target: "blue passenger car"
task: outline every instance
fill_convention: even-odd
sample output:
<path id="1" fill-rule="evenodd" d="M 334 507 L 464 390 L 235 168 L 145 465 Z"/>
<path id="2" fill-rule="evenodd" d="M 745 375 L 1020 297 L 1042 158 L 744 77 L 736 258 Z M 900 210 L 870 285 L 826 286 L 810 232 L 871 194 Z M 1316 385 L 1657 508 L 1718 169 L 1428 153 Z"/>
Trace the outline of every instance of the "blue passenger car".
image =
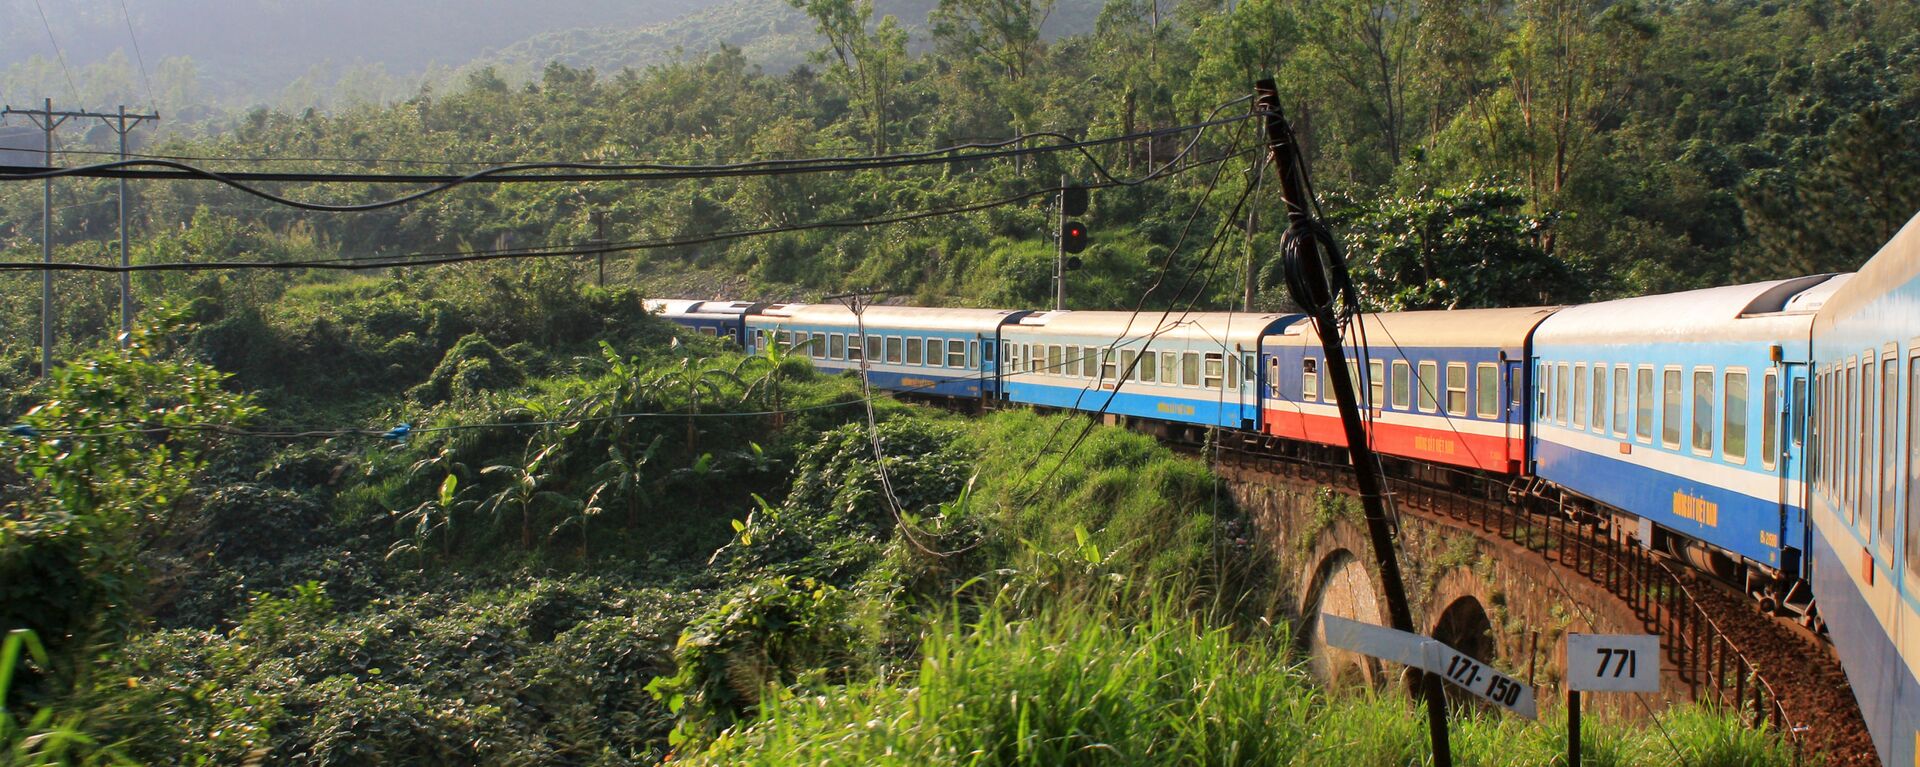
<path id="1" fill-rule="evenodd" d="M 1920 764 L 1920 217 L 1915 217 L 1845 285 L 1835 292 L 1816 316 L 1811 333 L 1817 396 L 1813 422 L 1816 438 L 1810 485 L 1813 550 L 1812 582 L 1819 606 L 1883 765 Z"/>
<path id="2" fill-rule="evenodd" d="M 1058 408 L 1100 412 L 1176 423 L 1257 431 L 1259 422 L 1259 351 L 1261 338 L 1305 317 L 1297 314 L 1117 312 L 1106 311 L 1055 311 L 1027 315 L 1003 328 L 1002 366 L 1005 398 L 1013 402 Z"/>
<path id="3" fill-rule="evenodd" d="M 679 299 L 645 299 L 643 305 L 647 311 L 658 314 L 672 322 L 706 335 L 726 338 L 744 347 L 745 343 L 745 317 L 766 304 L 740 301 L 710 301 Z"/>
<path id="4" fill-rule="evenodd" d="M 810 357 L 816 368 L 832 372 L 860 370 L 864 358 L 871 383 L 878 387 L 899 392 L 978 400 L 998 396 L 996 355 L 1001 325 L 1026 315 L 1022 310 L 928 308 L 895 306 L 870 306 L 857 317 L 848 307 L 837 304 L 773 304 L 747 318 L 747 349 L 754 354 L 772 344 Z"/>
<path id="5" fill-rule="evenodd" d="M 1542 322 L 1534 334 L 1535 399 L 1529 450 L 1536 475 L 1575 493 L 1639 518 L 1643 544 L 1671 543 L 1670 532 L 1712 548 L 1685 551 L 1724 570 L 1748 570 L 1750 589 L 1770 588 L 1799 574 L 1807 547 L 1803 487 L 1804 429 L 1785 427 L 1803 421 L 1812 312 L 1840 281 L 1829 275 L 1802 278 L 1613 301 L 1562 309 Z M 1753 566 L 1768 585 L 1755 585 Z"/>

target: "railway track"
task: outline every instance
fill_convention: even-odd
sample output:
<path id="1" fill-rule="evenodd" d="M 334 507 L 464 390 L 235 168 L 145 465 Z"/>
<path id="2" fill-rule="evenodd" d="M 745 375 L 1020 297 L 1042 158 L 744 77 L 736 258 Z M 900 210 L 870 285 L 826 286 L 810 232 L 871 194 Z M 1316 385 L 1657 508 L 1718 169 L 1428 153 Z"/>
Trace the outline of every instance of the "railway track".
<path id="1" fill-rule="evenodd" d="M 1396 513 L 1419 515 L 1520 545 L 1570 577 L 1584 578 L 1621 598 L 1660 640 L 1672 672 L 1690 699 L 1737 710 L 1748 723 L 1775 728 L 1808 755 L 1821 755 L 1828 765 L 1871 767 L 1877 764 L 1871 740 L 1840 664 L 1825 641 L 1791 621 L 1766 615 L 1739 589 L 1637 543 L 1624 533 L 1591 516 L 1564 512 L 1558 501 L 1485 476 L 1422 462 L 1391 460 L 1385 462 Z M 1337 459 L 1316 447 L 1253 437 L 1229 437 L 1213 450 L 1219 461 L 1278 474 L 1304 485 L 1349 488 L 1350 470 L 1342 455 Z M 1183 447 L 1204 450 L 1206 446 L 1187 443 Z"/>

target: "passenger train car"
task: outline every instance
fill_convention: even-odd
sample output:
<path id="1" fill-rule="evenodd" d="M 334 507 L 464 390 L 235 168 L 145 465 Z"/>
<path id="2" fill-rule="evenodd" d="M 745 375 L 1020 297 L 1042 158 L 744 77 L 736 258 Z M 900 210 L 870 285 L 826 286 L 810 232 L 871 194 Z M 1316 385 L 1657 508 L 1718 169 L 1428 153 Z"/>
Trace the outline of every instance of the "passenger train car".
<path id="1" fill-rule="evenodd" d="M 1920 313 L 1920 217 L 1914 218 L 1851 280 L 1834 292 L 1812 322 L 1812 374 L 1816 379 L 1812 430 L 1819 436 L 1811 463 L 1810 500 L 1813 591 L 1884 765 L 1920 764 L 1920 440 Z"/>
<path id="2" fill-rule="evenodd" d="M 1920 216 L 1855 275 L 1823 275 L 1570 307 L 1378 314 L 1363 317 L 1367 355 L 1351 355 L 1375 448 L 1385 455 L 1463 468 L 1516 486 L 1555 487 L 1568 502 L 1614 519 L 1646 545 L 1664 548 L 1745 586 L 1770 611 L 1787 611 L 1829 629 L 1884 764 L 1908 765 L 1920 758 L 1920 440 Z M 857 318 L 843 306 L 662 301 L 648 303 L 670 320 L 736 341 L 752 354 L 775 345 L 807 355 L 823 370 L 868 370 L 878 388 L 970 401 L 980 407 L 1006 403 L 1117 415 L 1146 430 L 1190 438 L 1205 428 L 1239 431 L 1265 439 L 1344 447 L 1318 337 L 1304 315 L 1290 314 L 987 310 L 874 306 Z"/>
<path id="3" fill-rule="evenodd" d="M 1252 430 L 1259 424 L 1258 356 L 1261 338 L 1301 319 L 1297 314 L 1115 312 L 1093 311 L 1057 311 L 1031 314 L 1009 323 L 1002 331 L 1004 342 L 1005 398 L 1011 402 L 1057 408 L 1094 411 L 1181 425 Z"/>
<path id="4" fill-rule="evenodd" d="M 1818 276 L 1612 301 L 1568 308 L 1546 319 L 1535 334 L 1534 376 L 1540 383 L 1532 426 L 1534 475 L 1638 518 L 1641 540 L 1693 556 L 1698 564 L 1730 575 L 1741 571 L 1714 557 L 1740 557 L 1749 567 L 1749 591 L 1776 591 L 1769 599 L 1804 605 L 1806 595 L 1779 592 L 1780 573 L 1799 574 L 1807 550 L 1803 480 L 1806 430 L 1785 425 L 1804 424 L 1813 314 L 1846 277 Z M 1687 550 L 1695 542 L 1712 548 Z"/>
<path id="5" fill-rule="evenodd" d="M 747 315 L 759 311 L 765 304 L 740 301 L 709 301 L 674 299 L 647 299 L 643 305 L 647 311 L 658 314 L 671 321 L 706 335 L 724 337 L 739 345 L 744 345 L 746 341 L 744 326 Z"/>
<path id="6" fill-rule="evenodd" d="M 941 309 L 889 306 L 867 306 L 857 318 L 849 307 L 837 304 L 771 304 L 747 319 L 746 351 L 756 354 L 774 343 L 810 357 L 817 368 L 835 372 L 859 370 L 864 358 L 872 384 L 880 388 L 955 398 L 985 400 L 998 396 L 1001 380 L 995 360 L 1001 326 L 1025 316 L 1028 312 L 986 309 Z"/>
<path id="7" fill-rule="evenodd" d="M 1525 435 L 1528 349 L 1533 329 L 1554 311 L 1551 307 L 1410 312 L 1362 316 L 1366 350 L 1357 349 L 1359 339 L 1349 339 L 1348 363 L 1353 381 L 1366 381 L 1361 398 L 1370 411 L 1370 435 L 1374 448 L 1383 453 L 1505 474 L 1518 473 L 1527 451 Z M 1324 366 L 1321 339 L 1311 322 L 1298 322 L 1263 340 L 1262 353 L 1266 370 L 1261 431 L 1274 437 L 1345 447 L 1347 442 Z M 1359 361 L 1365 359 L 1364 377 Z"/>

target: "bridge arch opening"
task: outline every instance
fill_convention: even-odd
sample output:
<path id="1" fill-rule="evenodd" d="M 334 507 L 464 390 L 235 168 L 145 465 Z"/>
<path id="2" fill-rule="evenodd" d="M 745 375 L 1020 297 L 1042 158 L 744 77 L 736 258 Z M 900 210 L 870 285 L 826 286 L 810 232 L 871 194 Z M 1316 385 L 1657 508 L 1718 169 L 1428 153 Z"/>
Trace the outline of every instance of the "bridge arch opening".
<path id="1" fill-rule="evenodd" d="M 1443 609 L 1434 621 L 1430 636 L 1485 664 L 1490 664 L 1496 659 L 1497 647 L 1490 618 L 1484 606 L 1476 596 L 1468 595 L 1456 598 Z M 1446 693 L 1450 706 L 1457 707 L 1477 703 L 1478 698 L 1447 684 Z"/>
<path id="2" fill-rule="evenodd" d="M 1302 612 L 1306 625 L 1301 637 L 1310 672 L 1318 679 L 1331 686 L 1351 684 L 1376 685 L 1381 678 L 1377 662 L 1363 655 L 1327 645 L 1321 615 L 1332 615 L 1375 624 L 1381 623 L 1381 613 L 1372 580 L 1364 565 L 1349 549 L 1338 549 L 1325 556 L 1314 570 Z"/>

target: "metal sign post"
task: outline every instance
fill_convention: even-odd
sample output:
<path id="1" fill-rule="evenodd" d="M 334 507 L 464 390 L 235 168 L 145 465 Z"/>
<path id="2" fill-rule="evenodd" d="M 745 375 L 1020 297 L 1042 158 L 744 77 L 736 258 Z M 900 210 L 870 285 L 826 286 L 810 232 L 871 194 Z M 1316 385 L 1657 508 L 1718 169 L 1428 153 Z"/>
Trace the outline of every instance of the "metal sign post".
<path id="1" fill-rule="evenodd" d="M 1658 638 L 1652 635 L 1616 635 L 1568 634 L 1566 648 L 1568 736 L 1568 767 L 1578 767 L 1581 760 L 1581 691 L 1633 692 L 1658 692 L 1660 677 L 1659 647 Z"/>

